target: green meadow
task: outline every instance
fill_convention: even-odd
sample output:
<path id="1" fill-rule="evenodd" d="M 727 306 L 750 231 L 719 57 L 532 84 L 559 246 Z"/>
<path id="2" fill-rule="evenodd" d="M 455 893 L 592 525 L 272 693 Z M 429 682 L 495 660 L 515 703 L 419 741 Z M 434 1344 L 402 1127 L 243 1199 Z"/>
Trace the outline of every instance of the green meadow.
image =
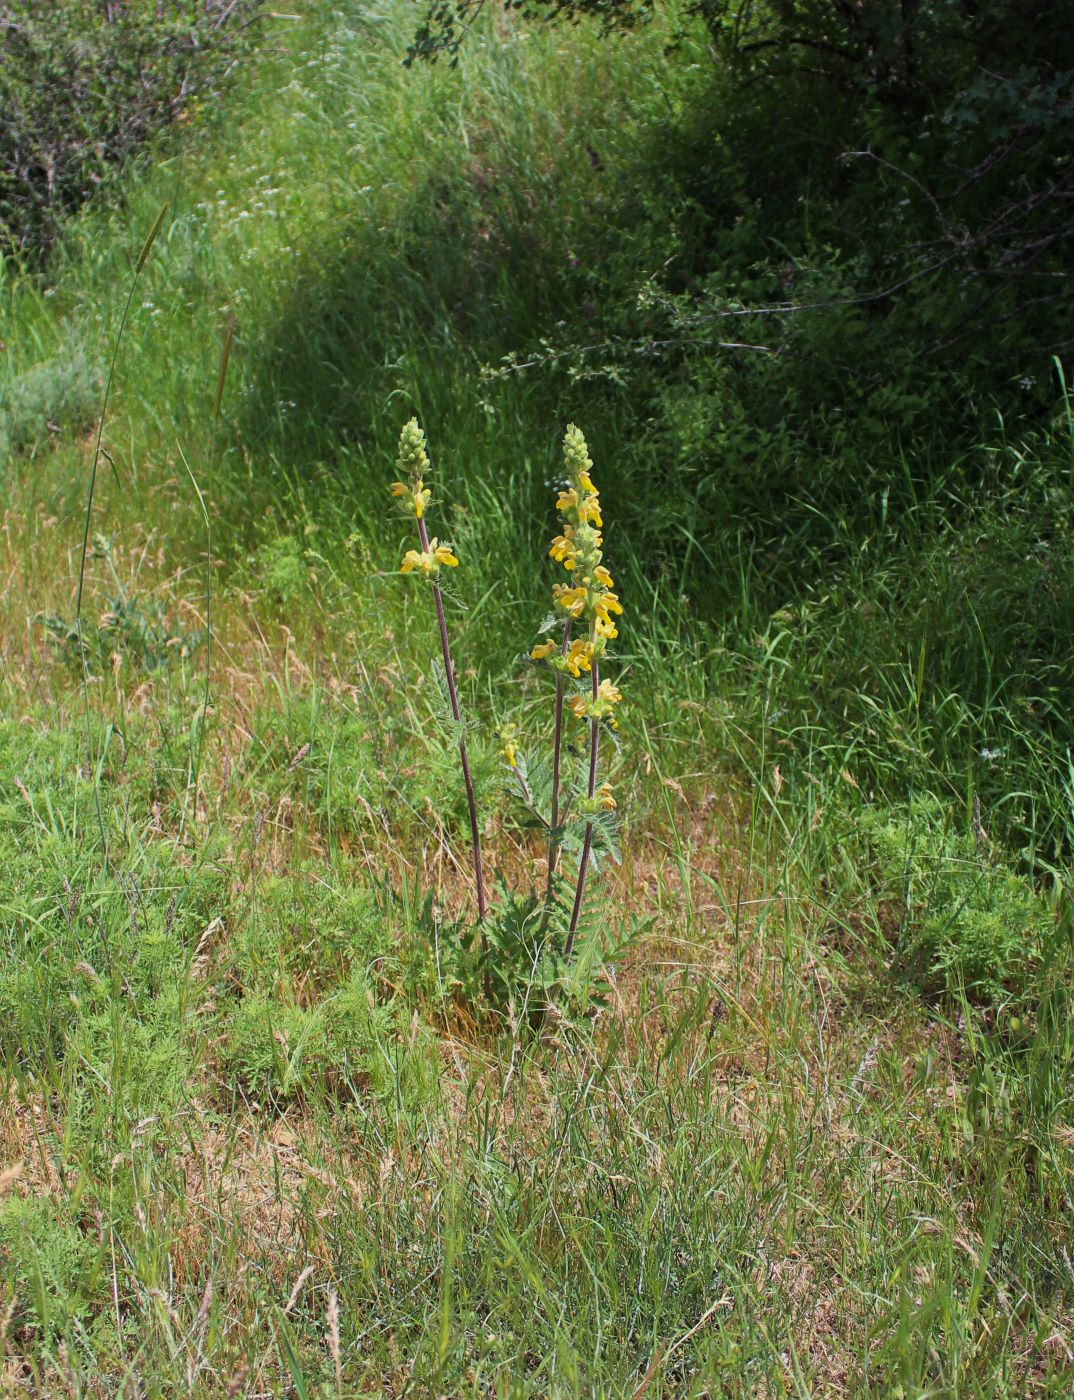
<path id="1" fill-rule="evenodd" d="M 0 268 L 0 1386 L 9 1396 L 384 1397 L 1069 1396 L 1074 1388 L 1074 689 L 1074 420 L 1060 340 L 1001 312 L 967 351 L 920 354 L 932 324 L 957 325 L 972 294 L 924 274 L 879 314 L 860 287 L 897 257 L 896 180 L 877 163 L 850 179 L 836 108 L 724 82 L 704 23 L 662 6 L 633 32 L 484 12 L 451 62 L 404 64 L 421 11 L 399 0 L 341 0 L 263 16 L 236 72 L 141 146 L 39 253 L 10 247 Z M 529 660 L 561 570 L 548 558 L 567 424 L 584 430 L 601 494 L 606 559 L 624 606 L 609 672 L 624 697 L 600 772 L 615 788 L 570 965 L 544 970 L 533 940 L 547 871 L 546 832 L 521 807 L 498 732 L 513 724 L 542 794 L 553 718 L 548 677 Z M 485 857 L 492 953 L 479 962 L 467 805 L 427 587 L 398 571 L 413 530 L 389 496 L 400 429 L 416 415 L 429 439 L 429 529 L 457 553 L 445 599 Z M 569 903 L 579 852 L 562 853 Z"/>

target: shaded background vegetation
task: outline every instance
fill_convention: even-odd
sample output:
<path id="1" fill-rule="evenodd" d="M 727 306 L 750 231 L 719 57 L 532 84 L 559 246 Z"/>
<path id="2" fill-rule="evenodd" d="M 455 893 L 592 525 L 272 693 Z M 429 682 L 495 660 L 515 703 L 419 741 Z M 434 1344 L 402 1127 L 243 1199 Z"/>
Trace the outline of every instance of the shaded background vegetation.
<path id="1" fill-rule="evenodd" d="M 57 237 L 63 218 L 76 210 L 102 185 L 113 181 L 117 168 L 143 151 L 146 142 L 176 121 L 184 123 L 206 103 L 219 97 L 222 84 L 248 49 L 258 0 L 61 0 L 43 5 L 33 0 L 5 0 L 0 7 L 0 246 L 37 256 Z"/>

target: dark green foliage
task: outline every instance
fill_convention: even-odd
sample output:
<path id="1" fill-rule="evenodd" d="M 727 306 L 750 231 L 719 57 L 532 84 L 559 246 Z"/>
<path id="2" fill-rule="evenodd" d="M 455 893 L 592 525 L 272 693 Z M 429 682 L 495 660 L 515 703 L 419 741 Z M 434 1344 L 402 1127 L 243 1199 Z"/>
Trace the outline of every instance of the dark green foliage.
<path id="1" fill-rule="evenodd" d="M 0 245 L 33 253 L 55 237 L 63 217 L 78 207 L 133 153 L 179 116 L 191 119 L 218 94 L 223 79 L 248 47 L 257 0 L 126 0 L 52 0 L 44 6 L 33 0 L 6 0 L 0 8 Z"/>
<path id="2" fill-rule="evenodd" d="M 686 72 L 674 102 L 652 102 L 635 171 L 618 177 L 600 217 L 569 230 L 571 310 L 529 337 L 490 372 L 498 378 L 524 373 L 609 395 L 621 425 L 606 447 L 628 440 L 630 484 L 660 483 L 660 505 L 647 491 L 630 535 L 669 566 L 688 540 L 694 572 L 721 602 L 728 560 L 708 523 L 730 521 L 752 546 L 775 554 L 769 574 L 799 580 L 801 542 L 843 552 L 882 490 L 894 510 L 908 503 L 898 468 L 911 440 L 920 471 L 993 431 L 986 410 L 998 402 L 1008 422 L 1031 420 L 1055 400 L 1049 355 L 1070 343 L 1070 203 L 1074 193 L 1074 35 L 1055 5 L 884 0 L 769 0 L 745 7 L 707 0 L 690 8 L 707 26 L 712 56 L 685 36 L 679 51 Z M 534 18 L 595 16 L 607 30 L 647 17 L 649 6 L 581 2 L 521 7 Z M 422 43 L 456 42 L 480 6 L 437 6 Z M 599 133 L 579 130 L 578 141 L 596 163 L 607 158 Z M 836 517 L 847 524 L 841 539 L 829 528 Z"/>

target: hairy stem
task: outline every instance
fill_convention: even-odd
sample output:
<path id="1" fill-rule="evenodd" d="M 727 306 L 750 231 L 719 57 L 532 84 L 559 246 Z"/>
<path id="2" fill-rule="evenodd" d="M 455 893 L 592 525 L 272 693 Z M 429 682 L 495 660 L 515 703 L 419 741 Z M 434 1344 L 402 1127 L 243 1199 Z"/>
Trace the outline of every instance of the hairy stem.
<path id="1" fill-rule="evenodd" d="M 564 700 L 564 673 L 557 670 L 555 700 L 555 723 L 553 753 L 553 766 L 547 868 L 547 882 L 541 928 L 542 934 L 547 925 L 550 914 L 554 885 L 554 879 L 561 842 L 559 831 L 559 798 L 561 782 L 561 768 Z M 565 622 L 561 645 L 561 656 L 565 656 L 569 648 L 572 621 L 569 616 Z"/>
<path id="2" fill-rule="evenodd" d="M 485 921 L 486 908 L 478 818 L 472 778 L 464 734 L 459 734 L 459 751 L 468 804 L 477 904 L 478 920 Z M 461 724 L 461 715 L 444 609 L 441 592 L 437 584 L 432 583 L 432 590 L 440 634 L 446 681 L 453 718 L 457 724 Z M 423 518 L 418 517 L 416 522 L 423 552 L 429 552 L 429 541 Z"/>
<path id="3" fill-rule="evenodd" d="M 583 849 L 579 866 L 575 896 L 568 936 L 564 949 L 564 959 L 569 959 L 572 953 L 583 902 L 587 871 L 592 848 L 593 824 L 591 820 L 586 825 Z M 596 788 L 599 736 L 599 719 L 594 715 L 591 721 L 591 733 L 588 785 L 587 792 L 590 800 L 594 797 Z M 593 701 L 597 700 L 599 687 L 598 662 L 594 655 L 591 670 L 591 690 Z"/>

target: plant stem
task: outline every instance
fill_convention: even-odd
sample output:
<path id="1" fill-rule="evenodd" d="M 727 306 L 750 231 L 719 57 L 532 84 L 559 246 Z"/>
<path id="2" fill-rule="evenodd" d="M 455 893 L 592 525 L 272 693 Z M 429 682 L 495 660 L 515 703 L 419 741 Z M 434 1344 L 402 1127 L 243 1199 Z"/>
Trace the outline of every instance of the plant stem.
<path id="1" fill-rule="evenodd" d="M 468 804 L 476 891 L 478 920 L 484 922 L 486 907 L 478 819 L 472 779 L 464 733 L 459 734 L 459 751 Z M 440 634 L 446 681 L 453 718 L 461 726 L 461 715 L 441 591 L 435 581 L 431 586 L 435 605 Z M 423 552 L 429 552 L 429 541 L 423 517 L 418 517 L 416 522 Z"/>
<path id="2" fill-rule="evenodd" d="M 586 826 L 583 849 L 580 861 L 574 902 L 567 940 L 564 949 L 564 959 L 568 960 L 572 953 L 582 906 L 587 872 L 592 847 L 593 825 L 591 819 Z M 593 799 L 596 789 L 599 735 L 599 719 L 594 715 L 591 721 L 591 734 L 588 785 L 588 798 Z M 591 670 L 591 690 L 593 701 L 597 701 L 599 688 L 598 661 L 594 655 Z"/>
<path id="3" fill-rule="evenodd" d="M 549 919 L 553 894 L 554 878 L 561 841 L 559 831 L 559 797 L 561 781 L 561 766 L 564 700 L 564 673 L 557 670 L 555 700 L 555 722 L 551 803 L 550 809 L 547 882 L 541 926 L 541 933 L 545 930 Z M 561 646 L 561 656 L 565 656 L 569 648 L 572 621 L 569 616 L 565 622 Z"/>

